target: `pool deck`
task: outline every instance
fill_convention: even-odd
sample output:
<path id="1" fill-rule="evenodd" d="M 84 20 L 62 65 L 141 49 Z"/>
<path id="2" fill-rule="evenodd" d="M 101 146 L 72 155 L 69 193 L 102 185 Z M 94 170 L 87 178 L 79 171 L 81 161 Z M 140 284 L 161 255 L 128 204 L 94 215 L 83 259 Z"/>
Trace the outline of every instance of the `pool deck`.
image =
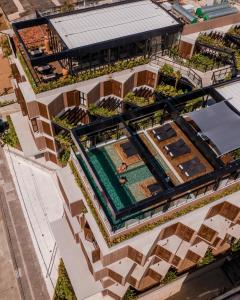
<path id="1" fill-rule="evenodd" d="M 176 175 L 181 181 L 182 182 L 186 182 L 213 171 L 213 168 L 207 160 L 191 142 L 189 139 L 177 125 L 173 122 L 171 122 L 172 129 L 173 128 L 176 132 L 176 136 L 160 142 L 157 139 L 152 132 L 152 129 L 149 129 L 147 132 L 151 139 L 155 144 L 164 157 L 165 162 L 168 162 L 168 166 L 169 164 Z M 195 158 L 196 156 L 205 167 L 205 171 L 202 172 L 190 177 L 188 177 L 182 172 L 178 166 L 183 163 L 192 159 Z M 164 147 L 169 144 L 173 143 L 180 139 L 184 140 L 184 141 L 187 146 L 191 149 L 191 152 L 180 156 L 176 158 L 171 158 L 168 154 Z"/>

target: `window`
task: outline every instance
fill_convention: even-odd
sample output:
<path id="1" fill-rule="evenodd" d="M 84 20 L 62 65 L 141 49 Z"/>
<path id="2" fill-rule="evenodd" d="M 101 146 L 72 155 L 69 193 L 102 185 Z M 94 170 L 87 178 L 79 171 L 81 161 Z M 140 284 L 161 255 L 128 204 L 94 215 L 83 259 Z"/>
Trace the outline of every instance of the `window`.
<path id="1" fill-rule="evenodd" d="M 32 119 L 31 120 L 32 127 L 34 132 L 38 132 L 39 131 L 38 127 L 37 120 L 36 118 Z"/>
<path id="2" fill-rule="evenodd" d="M 86 106 L 86 98 L 84 93 L 82 92 L 80 92 L 80 105 Z"/>

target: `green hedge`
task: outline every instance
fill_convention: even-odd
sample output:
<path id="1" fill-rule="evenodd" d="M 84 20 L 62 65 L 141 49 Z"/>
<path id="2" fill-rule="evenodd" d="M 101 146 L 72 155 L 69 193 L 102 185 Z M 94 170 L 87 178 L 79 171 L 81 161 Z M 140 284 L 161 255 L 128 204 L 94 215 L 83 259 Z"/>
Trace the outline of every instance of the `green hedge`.
<path id="1" fill-rule="evenodd" d="M 54 293 L 53 300 L 77 300 L 72 286 L 66 270 L 62 259 L 61 259 L 58 270 L 58 278 Z"/>
<path id="2" fill-rule="evenodd" d="M 4 143 L 7 144 L 12 147 L 17 148 L 18 148 L 20 144 L 14 127 L 11 119 L 10 116 L 7 116 L 8 129 L 7 130 L 3 135 L 3 139 L 2 137 Z"/>

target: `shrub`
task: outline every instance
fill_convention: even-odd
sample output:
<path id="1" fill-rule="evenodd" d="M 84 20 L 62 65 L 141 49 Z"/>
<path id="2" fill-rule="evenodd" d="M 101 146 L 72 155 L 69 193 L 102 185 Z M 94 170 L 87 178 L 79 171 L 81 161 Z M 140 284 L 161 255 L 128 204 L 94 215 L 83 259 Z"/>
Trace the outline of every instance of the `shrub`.
<path id="1" fill-rule="evenodd" d="M 61 153 L 59 157 L 59 160 L 64 166 L 67 165 L 68 162 L 70 157 L 70 149 L 64 149 Z"/>
<path id="2" fill-rule="evenodd" d="M 215 259 L 214 255 L 212 254 L 212 250 L 208 249 L 205 255 L 200 261 L 199 263 L 198 261 L 198 265 L 199 267 L 202 266 L 207 265 L 214 261 Z"/>
<path id="3" fill-rule="evenodd" d="M 160 68 L 160 72 L 165 75 L 169 76 L 174 77 L 174 70 L 172 66 L 166 63 Z"/>
<path id="4" fill-rule="evenodd" d="M 134 290 L 130 287 L 129 287 L 126 293 L 123 298 L 123 300 L 136 300 L 137 298 L 135 290 Z"/>
<path id="5" fill-rule="evenodd" d="M 133 92 L 130 92 L 125 96 L 124 101 L 126 102 L 134 104 L 138 106 L 143 106 L 151 104 L 155 102 L 155 99 L 152 97 L 150 97 L 147 99 L 143 97 L 136 96 Z"/>
<path id="6" fill-rule="evenodd" d="M 11 119 L 10 116 L 7 116 L 8 129 L 7 129 L 3 135 L 3 141 L 6 145 L 7 144 L 12 147 L 17 148 L 20 144 L 14 127 Z"/>
<path id="7" fill-rule="evenodd" d="M 167 97 L 173 97 L 184 94 L 185 93 L 181 90 L 177 90 L 176 87 L 169 85 L 158 85 L 155 90 L 156 92 L 161 94 Z"/>
<path id="8" fill-rule="evenodd" d="M 60 126 L 67 129 L 71 130 L 74 126 L 73 124 L 69 123 L 67 119 L 60 119 L 59 117 L 55 117 L 51 120 Z"/>
<path id="9" fill-rule="evenodd" d="M 93 105 L 90 105 L 89 111 L 91 115 L 103 117 L 111 117 L 117 114 L 119 112 L 116 110 L 110 110 L 106 108 L 97 106 L 96 104 L 91 104 Z"/>
<path id="10" fill-rule="evenodd" d="M 62 259 L 61 259 L 58 270 L 58 278 L 54 293 L 53 300 L 77 300 L 69 278 Z"/>
<path id="11" fill-rule="evenodd" d="M 174 269 L 170 269 L 165 276 L 161 282 L 163 284 L 167 284 L 171 282 L 177 278 L 177 271 Z"/>
<path id="12" fill-rule="evenodd" d="M 232 252 L 236 252 L 240 251 L 240 240 L 238 240 L 238 241 L 233 243 L 231 246 L 231 250 Z"/>
<path id="13" fill-rule="evenodd" d="M 5 37 L 1 39 L 0 46 L 1 47 L 3 52 L 3 56 L 6 57 L 10 56 L 12 54 L 12 50 L 10 46 L 9 39 L 6 37 Z"/>

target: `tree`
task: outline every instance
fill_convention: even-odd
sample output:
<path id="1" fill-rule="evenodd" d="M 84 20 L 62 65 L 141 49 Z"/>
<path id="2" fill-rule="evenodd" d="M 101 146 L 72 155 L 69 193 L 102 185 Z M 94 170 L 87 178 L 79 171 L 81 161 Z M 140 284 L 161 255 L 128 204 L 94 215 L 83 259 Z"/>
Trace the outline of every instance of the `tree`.
<path id="1" fill-rule="evenodd" d="M 77 300 L 66 270 L 62 259 L 61 259 L 58 270 L 58 278 L 57 283 L 55 289 L 53 300 Z"/>

